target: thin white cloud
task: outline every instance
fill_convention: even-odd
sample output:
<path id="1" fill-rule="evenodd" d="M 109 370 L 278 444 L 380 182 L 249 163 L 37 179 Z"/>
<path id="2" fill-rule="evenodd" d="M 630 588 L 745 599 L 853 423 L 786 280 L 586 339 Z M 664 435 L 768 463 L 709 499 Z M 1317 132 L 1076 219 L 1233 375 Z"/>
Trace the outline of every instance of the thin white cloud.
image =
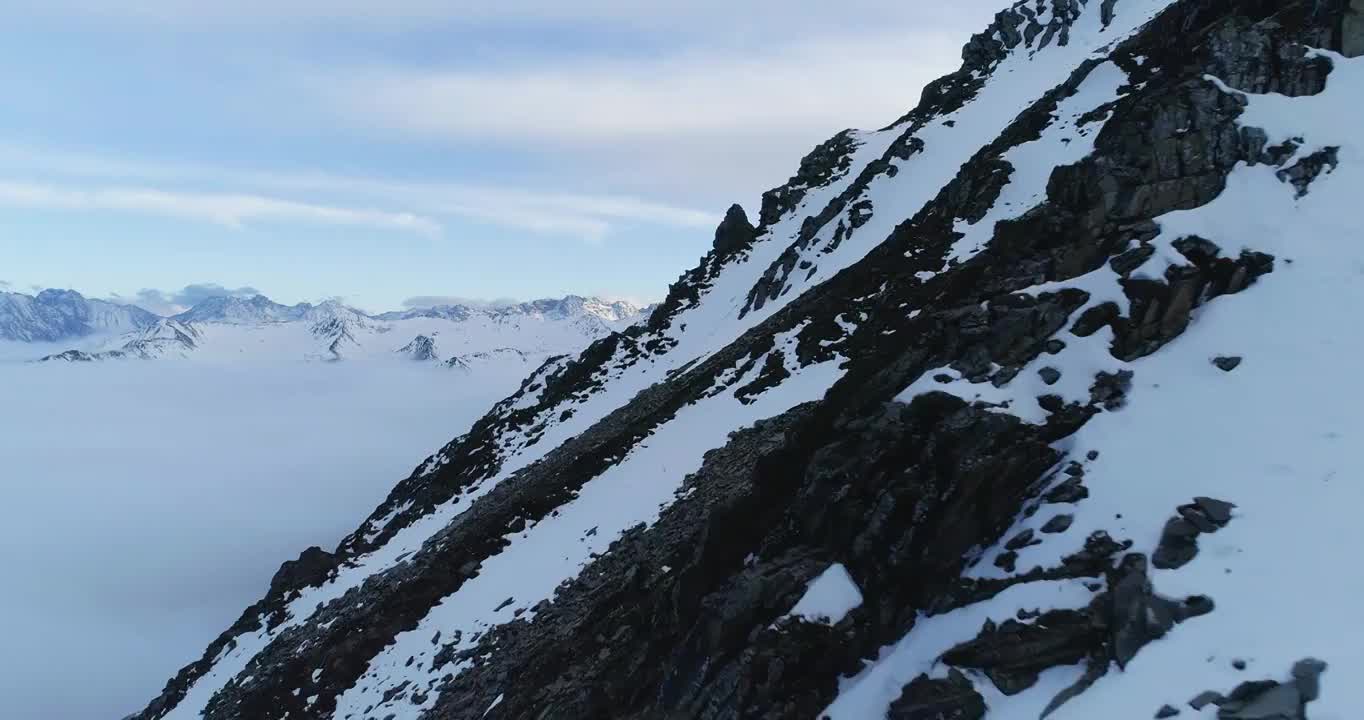
<path id="1" fill-rule="evenodd" d="M 717 206 L 736 201 L 750 205 L 762 191 L 785 182 L 808 150 L 842 129 L 884 127 L 913 106 L 924 84 L 958 67 L 962 33 L 932 26 L 904 32 L 875 31 L 838 37 L 820 36 L 720 50 L 701 48 L 652 56 L 506 58 L 494 65 L 332 67 L 303 74 L 297 96 L 321 107 L 316 111 L 366 136 L 442 144 L 456 152 L 469 148 L 541 153 L 565 159 L 593 180 L 683 202 Z"/>
<path id="2" fill-rule="evenodd" d="M 389 0 L 380 4 L 371 0 L 239 0 L 229 3 L 205 3 L 200 0 L 128 0 L 116 3 L 99 0 L 45 0 L 41 3 L 25 3 L 12 11 L 28 17 L 137 24 L 155 24 L 214 28 L 235 27 L 280 29 L 282 23 L 343 24 L 387 28 L 436 23 L 456 23 L 475 26 L 550 23 L 598 27 L 615 25 L 632 29 L 704 29 L 707 33 L 781 31 L 797 27 L 824 27 L 857 23 L 876 28 L 890 22 L 938 23 L 979 12 L 979 8 L 1002 9 L 1008 0 L 963 0 L 954 4 L 890 3 L 880 0 L 846 0 L 836 3 L 789 0 L 747 0 L 738 6 L 731 0 L 676 0 L 669 2 L 641 2 L 637 0 L 501 0 L 495 3 L 482 0 Z M 284 26 L 288 29 L 305 30 L 306 26 Z"/>
<path id="3" fill-rule="evenodd" d="M 598 243 L 619 223 L 637 223 L 709 229 L 718 221 L 713 213 L 634 197 L 446 182 L 410 182 L 324 173 L 244 170 L 111 157 L 11 145 L 0 145 L 0 172 L 38 174 L 63 178 L 62 184 L 72 184 L 71 178 L 88 179 L 157 185 L 199 185 L 213 190 L 197 193 L 150 191 L 152 198 L 78 191 L 62 192 L 61 186 L 0 182 L 0 202 L 67 210 L 118 203 L 119 208 L 133 210 L 135 205 L 153 205 L 164 214 L 201 217 L 228 224 L 242 224 L 248 214 L 281 216 L 286 219 L 343 222 L 435 232 L 440 230 L 439 218 L 454 217 L 529 232 L 571 236 Z M 344 210 L 356 203 L 399 209 L 403 212 Z M 275 199 L 274 195 L 328 198 L 327 203 Z"/>
<path id="4" fill-rule="evenodd" d="M 30 209 L 73 211 L 116 211 L 204 221 L 240 228 L 251 222 L 277 220 L 333 225 L 361 226 L 434 235 L 441 233 L 441 225 L 432 219 L 413 214 L 322 205 L 251 194 L 182 192 L 143 187 L 121 186 L 101 187 L 92 189 L 47 183 L 0 179 L 0 205 Z"/>
<path id="5" fill-rule="evenodd" d="M 474 298 L 463 296 L 439 295 L 422 295 L 407 298 L 402 301 L 402 307 L 412 309 L 423 309 L 443 306 L 460 305 L 472 307 L 483 307 L 492 308 L 505 307 L 517 304 L 519 300 L 512 298 L 498 298 L 494 299 Z"/>
<path id="6" fill-rule="evenodd" d="M 235 288 L 228 288 L 216 283 L 194 283 L 183 287 L 179 290 L 165 291 L 153 288 L 143 288 L 132 296 L 124 296 L 114 292 L 107 300 L 120 304 L 137 306 L 154 313 L 165 316 L 177 314 L 186 310 L 205 299 L 216 297 L 250 297 L 261 293 L 257 288 L 247 286 Z"/>
<path id="7" fill-rule="evenodd" d="M 210 174 L 232 185 L 297 193 L 338 192 L 382 199 L 394 210 L 462 218 L 527 232 L 570 235 L 600 242 L 622 224 L 634 222 L 698 228 L 713 225 L 719 208 L 735 201 L 751 204 L 762 191 L 786 181 L 808 149 L 843 128 L 883 126 L 913 105 L 923 84 L 958 65 L 962 42 L 1005 0 L 968 0 L 947 4 L 795 0 L 640 2 L 636 0 L 505 0 L 496 4 L 472 0 L 259 0 L 207 4 L 193 0 L 48 0 L 18 12 L 55 20 L 54 27 L 99 20 L 102 33 L 146 32 L 145 23 L 170 23 L 199 32 L 206 54 L 187 53 L 185 63 L 232 76 L 241 97 L 220 108 L 208 97 L 216 121 L 257 128 L 262 134 L 314 136 L 324 126 L 343 154 L 351 141 L 367 148 L 399 147 L 391 163 L 380 159 L 358 173 L 382 175 L 401 167 L 402 148 L 423 147 L 446 155 L 459 178 L 507 153 L 510 166 L 530 168 L 531 182 L 490 186 L 479 183 L 398 183 L 383 179 L 288 175 L 248 178 L 239 172 Z M 420 49 L 446 35 L 452 38 L 441 52 L 393 53 L 396 39 Z M 311 38 L 332 21 L 349 23 L 344 48 L 333 45 L 334 34 Z M 179 100 L 166 94 L 159 102 L 173 107 Z"/>
<path id="8" fill-rule="evenodd" d="M 329 70 L 305 80 L 331 106 L 360 126 L 376 126 L 461 141 L 533 142 L 537 145 L 627 145 L 701 137 L 730 138 L 750 142 L 768 135 L 830 134 L 850 125 L 879 126 L 901 115 L 921 86 L 956 65 L 961 39 L 956 33 L 922 31 L 911 33 L 879 33 L 795 43 L 754 52 L 695 50 L 655 59 L 624 57 L 600 59 L 535 59 L 489 66 L 437 69 L 390 67 Z"/>

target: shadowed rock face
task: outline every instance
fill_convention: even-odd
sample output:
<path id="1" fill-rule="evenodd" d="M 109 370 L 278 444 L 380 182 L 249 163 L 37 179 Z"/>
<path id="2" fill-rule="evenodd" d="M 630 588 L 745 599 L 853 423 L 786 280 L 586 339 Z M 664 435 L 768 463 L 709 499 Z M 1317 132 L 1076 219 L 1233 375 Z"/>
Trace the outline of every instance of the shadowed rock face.
<path id="1" fill-rule="evenodd" d="M 946 679 L 930 679 L 924 674 L 906 685 L 900 697 L 891 706 L 887 720 L 981 720 L 986 717 L 986 706 L 982 697 L 970 682 L 960 672 L 952 670 Z"/>
<path id="2" fill-rule="evenodd" d="M 1342 53 L 1348 57 L 1357 57 L 1364 54 L 1364 0 L 1351 0 L 1342 24 L 1340 48 Z"/>
<path id="3" fill-rule="evenodd" d="M 1063 563 L 992 581 L 962 577 L 978 550 L 1001 541 L 1017 517 L 1045 503 L 1084 504 L 1085 469 L 1055 448 L 1098 413 L 1121 412 L 1133 384 L 1132 371 L 1098 373 L 1084 399 L 1042 396 L 1043 421 L 1026 423 L 1004 408 L 928 391 L 905 403 L 890 400 L 913 382 L 949 368 L 966 384 L 1006 387 L 1037 359 L 1064 349 L 1056 333 L 1111 333 L 1114 358 L 1138 359 L 1180 339 L 1197 307 L 1252 288 L 1276 260 L 1253 250 L 1228 257 L 1215 244 L 1192 237 L 1177 247 L 1185 261 L 1157 279 L 1132 276 L 1150 252 L 1157 217 L 1213 201 L 1238 163 L 1279 166 L 1285 183 L 1310 189 L 1312 171 L 1280 167 L 1295 153 L 1237 125 L 1246 101 L 1208 83 L 1209 73 L 1244 91 L 1305 95 L 1322 91 L 1331 64 L 1303 53 L 1303 46 L 1340 48 L 1349 26 L 1347 1 L 1181 0 L 1109 54 L 1131 83 L 1108 105 L 1090 157 L 1052 172 L 1039 205 L 995 227 L 992 242 L 967 262 L 946 265 L 961 219 L 985 217 L 1011 172 L 1007 151 L 1038 137 L 1099 63 L 1088 60 L 978 152 L 932 202 L 922 208 L 858 205 L 855 191 L 830 203 L 906 218 L 861 261 L 792 301 L 724 348 L 683 367 L 487 492 L 414 553 L 273 638 L 207 705 L 206 718 L 329 718 L 339 696 L 360 679 L 374 657 L 472 578 L 524 528 L 552 517 L 587 484 L 691 405 L 725 388 L 744 402 L 781 388 L 795 369 L 835 360 L 843 372 L 824 396 L 733 433 L 725 447 L 712 451 L 654 523 L 627 531 L 578 575 L 524 615 L 487 629 L 475 640 L 436 633 L 430 683 L 395 682 L 361 717 L 381 720 L 396 707 L 420 706 L 423 718 L 814 718 L 838 693 L 839 682 L 927 617 L 981 602 L 1019 584 L 1062 578 L 1093 578 L 1098 593 L 1088 607 L 1052 610 L 992 626 L 941 656 L 944 664 L 984 674 L 914 679 L 891 708 L 892 718 L 977 720 L 985 712 L 977 683 L 990 682 L 1006 694 L 1028 688 L 1047 667 L 1084 664 L 1082 680 L 1052 700 L 1052 711 L 1191 617 L 1215 610 L 1206 598 L 1169 599 L 1156 594 L 1147 573 L 1148 558 L 1180 560 L 1179 542 L 1150 547 L 1100 531 Z M 601 340 L 575 360 L 553 360 L 525 382 L 540 407 L 603 388 L 602 368 L 622 358 L 646 358 L 666 327 L 762 232 L 732 210 L 705 260 L 676 285 L 647 326 Z M 492 476 L 502 457 L 496 440 L 511 428 L 533 427 L 534 411 L 505 405 L 444 451 L 445 464 L 405 481 L 376 513 L 405 523 Z M 162 718 L 237 634 L 282 623 L 286 600 L 384 541 L 394 530 L 368 523 L 332 554 L 312 550 L 277 576 L 270 592 L 138 717 Z M 940 82 L 910 118 L 965 100 L 978 71 L 1012 47 L 1068 42 L 1068 22 L 1086 3 L 1054 0 L 1049 22 L 1030 22 L 1033 3 L 1019 4 L 967 47 L 967 70 Z M 835 561 L 858 579 L 864 602 L 833 626 L 784 617 L 816 576 Z M 823 145 L 764 207 L 761 224 L 768 226 L 810 188 L 847 170 L 848 135 Z M 1129 305 L 1093 304 L 1087 290 L 1022 291 L 1093 272 L 1111 272 Z M 1214 530 L 1231 518 L 1228 503 L 1200 497 L 1178 511 L 1179 539 Z M 740 304 L 770 297 L 789 268 L 780 260 Z M 1092 6 L 1110 19 L 1122 0 Z"/>

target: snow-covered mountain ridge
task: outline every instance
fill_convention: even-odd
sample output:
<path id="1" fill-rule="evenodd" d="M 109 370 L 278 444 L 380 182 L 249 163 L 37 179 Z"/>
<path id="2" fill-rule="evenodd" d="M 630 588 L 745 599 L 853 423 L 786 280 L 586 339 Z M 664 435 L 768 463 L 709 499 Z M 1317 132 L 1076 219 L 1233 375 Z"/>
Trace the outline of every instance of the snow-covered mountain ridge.
<path id="1" fill-rule="evenodd" d="M 1356 0 L 1030 0 L 1013 4 L 966 46 L 962 70 L 930 86 L 917 108 L 881 132 L 843 132 L 807 158 L 789 184 L 768 194 L 756 227 L 735 207 L 717 230 L 713 251 L 675 284 L 647 324 L 599 339 L 579 356 L 547 362 L 465 434 L 425 461 L 333 552 L 313 548 L 280 569 L 267 594 L 138 716 L 144 718 L 999 718 L 1194 717 L 1344 720 L 1364 706 L 1356 608 L 1364 572 L 1313 559 L 1364 541 L 1352 510 L 1358 503 L 1364 387 L 1340 380 L 1339 358 L 1360 348 L 1352 317 L 1364 303 L 1364 234 L 1351 203 L 1364 181 L 1364 143 L 1356 129 L 1364 75 L 1364 4 Z"/>
<path id="2" fill-rule="evenodd" d="M 121 333 L 134 331 L 154 323 L 156 316 L 140 308 L 86 298 L 74 291 L 49 289 L 32 296 L 20 293 L 0 292 L 0 340 L 24 342 L 59 342 L 101 333 Z"/>
<path id="3" fill-rule="evenodd" d="M 503 306 L 450 305 L 371 315 L 334 301 L 285 306 L 263 296 L 210 298 L 177 315 L 163 318 L 133 307 L 86 299 L 73 291 L 45 291 L 36 298 L 20 295 L 4 298 L 12 308 L 65 308 L 59 311 L 10 312 L 6 339 L 58 341 L 77 340 L 78 347 L 42 357 L 47 360 L 84 361 L 173 357 L 221 359 L 310 359 L 325 360 L 394 358 L 400 356 L 419 361 L 442 361 L 454 367 L 467 367 L 487 352 L 505 348 L 517 350 L 527 372 L 550 355 L 576 352 L 592 340 L 612 334 L 646 318 L 645 309 L 628 302 L 574 296 Z M 419 340 L 425 351 L 417 355 L 407 351 Z"/>

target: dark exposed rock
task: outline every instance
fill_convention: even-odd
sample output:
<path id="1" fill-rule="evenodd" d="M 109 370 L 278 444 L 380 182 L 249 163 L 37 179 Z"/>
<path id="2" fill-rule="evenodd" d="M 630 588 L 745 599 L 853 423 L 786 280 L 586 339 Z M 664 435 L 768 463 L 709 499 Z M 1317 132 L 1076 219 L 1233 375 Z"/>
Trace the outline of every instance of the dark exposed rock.
<path id="1" fill-rule="evenodd" d="M 1113 303 L 1104 303 L 1088 309 L 1082 314 L 1071 328 L 1071 332 L 1080 337 L 1088 337 L 1102 328 L 1112 324 L 1121 317 L 1118 306 Z"/>
<path id="2" fill-rule="evenodd" d="M 284 562 L 273 577 L 270 584 L 272 591 L 282 592 L 289 588 L 305 587 L 319 584 L 326 579 L 337 566 L 337 561 L 334 556 L 318 547 L 314 546 L 303 551 L 297 559 Z"/>
<path id="3" fill-rule="evenodd" d="M 1061 376 L 1060 371 L 1052 367 L 1044 367 L 1038 370 L 1038 374 L 1045 384 L 1049 385 L 1053 385 L 1060 380 Z"/>
<path id="4" fill-rule="evenodd" d="M 1066 703 L 1084 692 L 1108 672 L 1110 661 L 1122 668 L 1145 645 L 1163 636 L 1178 623 L 1192 617 L 1212 612 L 1212 601 L 1202 596 L 1191 597 L 1181 603 L 1161 597 L 1154 592 L 1146 573 L 1146 557 L 1139 554 L 1127 555 L 1109 574 L 1109 591 L 1096 596 L 1086 612 L 1098 633 L 1097 642 L 1089 646 L 1085 660 L 1086 668 L 1080 679 L 1053 698 L 1041 714 L 1044 718 Z M 1087 545 L 1102 542 L 1107 536 L 1095 535 Z"/>
<path id="5" fill-rule="evenodd" d="M 1109 264 L 1115 273 L 1121 276 L 1126 277 L 1143 264 L 1154 254 L 1155 250 L 1152 245 L 1141 245 L 1111 259 Z"/>
<path id="6" fill-rule="evenodd" d="M 1197 597 L 1178 602 L 1156 595 L 1147 574 L 1147 558 L 1139 553 L 1124 557 L 1111 580 L 1111 644 L 1113 660 L 1121 667 L 1125 667 L 1143 646 L 1162 637 L 1177 623 L 1194 616 L 1205 614 L 1213 609 L 1207 598 Z"/>
<path id="7" fill-rule="evenodd" d="M 1074 516 L 1069 514 L 1060 514 L 1053 517 L 1044 524 L 1041 529 L 1042 533 L 1054 534 L 1064 532 L 1069 529 L 1074 520 Z"/>
<path id="8" fill-rule="evenodd" d="M 1215 532 L 1231 520 L 1231 511 L 1235 506 L 1228 502 L 1200 496 L 1193 503 L 1180 506 L 1177 510 L 1178 516 L 1169 520 L 1164 529 L 1157 549 L 1152 558 L 1152 563 L 1156 568 L 1169 569 L 1181 567 L 1196 557 L 1198 550 L 1197 538 L 1199 534 Z"/>
<path id="9" fill-rule="evenodd" d="M 1238 356 L 1219 356 L 1212 359 L 1212 363 L 1220 369 L 1226 372 L 1230 372 L 1239 367 L 1242 362 L 1242 358 Z"/>
<path id="10" fill-rule="evenodd" d="M 1018 555 L 1017 551 L 1009 551 L 998 554 L 994 562 L 996 566 L 1010 573 L 1015 572 Z"/>
<path id="11" fill-rule="evenodd" d="M 1177 716 L 1181 713 L 1179 709 L 1167 704 L 1162 706 L 1156 713 L 1154 717 L 1158 720 L 1163 720 Z"/>
<path id="12" fill-rule="evenodd" d="M 1172 518 L 1167 523 L 1162 533 L 1158 547 L 1152 557 L 1152 563 L 1156 568 L 1169 569 L 1181 567 L 1195 558 L 1198 552 L 1197 539 L 1199 531 L 1195 525 L 1182 518 Z"/>
<path id="13" fill-rule="evenodd" d="M 1280 170 L 1276 173 L 1278 178 L 1293 185 L 1299 198 L 1308 194 L 1311 183 L 1317 179 L 1323 172 L 1328 174 L 1338 166 L 1338 147 L 1328 147 L 1301 158 L 1298 162 L 1291 166 Z"/>
<path id="14" fill-rule="evenodd" d="M 1041 543 L 1035 539 L 1033 530 L 1029 529 L 1025 529 L 1006 543 L 1006 549 L 1013 551 L 1019 550 L 1026 547 Z"/>
<path id="15" fill-rule="evenodd" d="M 1107 657 L 1099 650 L 1093 650 L 1087 659 L 1085 669 L 1081 677 L 1074 683 L 1057 694 L 1048 704 L 1039 716 L 1044 719 L 1066 703 L 1084 693 L 1108 672 L 1109 664 Z"/>
<path id="16" fill-rule="evenodd" d="M 1306 705 L 1320 696 L 1320 674 L 1326 670 L 1326 663 L 1313 659 L 1306 659 L 1294 664 L 1289 682 L 1279 682 L 1271 680 L 1245 682 L 1236 687 L 1231 693 L 1224 697 L 1217 693 L 1205 693 L 1194 700 L 1207 699 L 1219 706 L 1217 720 L 1306 720 Z M 1195 709 L 1205 706 L 1206 702 L 1201 705 L 1195 705 Z"/>
<path id="17" fill-rule="evenodd" d="M 1195 506 L 1186 505 L 1178 508 L 1177 511 L 1183 520 L 1194 526 L 1201 533 L 1208 533 L 1215 532 L 1218 528 L 1204 513 Z"/>
<path id="18" fill-rule="evenodd" d="M 984 699 L 969 680 L 957 670 L 951 670 L 946 678 L 932 679 L 922 674 L 905 686 L 900 696 L 890 707 L 886 720 L 984 720 L 986 711 Z"/>
<path id="19" fill-rule="evenodd" d="M 1196 710 L 1201 710 L 1209 705 L 1219 705 L 1225 700 L 1225 696 L 1220 693 L 1213 691 L 1204 691 L 1190 700 L 1189 705 Z"/>
<path id="20" fill-rule="evenodd" d="M 1202 496 L 1194 498 L 1194 504 L 1215 524 L 1220 527 L 1226 526 L 1232 518 L 1232 511 L 1236 506 L 1232 503 L 1225 501 Z"/>
<path id="21" fill-rule="evenodd" d="M 856 229 L 861 227 L 870 221 L 873 213 L 873 203 L 869 200 L 862 200 L 852 205 L 850 209 L 849 222 L 852 228 Z"/>
<path id="22" fill-rule="evenodd" d="M 747 247 L 752 244 L 757 231 L 749 221 L 741 205 L 735 204 L 729 208 L 724 218 L 716 230 L 712 247 L 715 252 L 722 254 L 728 254 Z"/>
<path id="23" fill-rule="evenodd" d="M 1082 550 L 1075 554 L 1064 559 L 1062 564 L 1074 567 L 1087 566 L 1102 562 L 1102 570 L 1106 573 L 1110 567 L 1109 559 L 1131 547 L 1131 541 L 1117 542 L 1106 531 L 1097 531 L 1088 536 Z"/>
<path id="24" fill-rule="evenodd" d="M 763 194 L 759 222 L 764 226 L 770 226 L 796 207 L 811 188 L 825 185 L 835 177 L 847 172 L 850 165 L 850 155 L 857 145 L 850 131 L 844 131 L 834 136 L 817 147 L 801 161 L 797 172 L 786 185 Z"/>
<path id="25" fill-rule="evenodd" d="M 1115 373 L 1102 372 L 1096 375 L 1094 383 L 1090 390 L 1091 402 L 1102 407 L 1107 410 L 1115 410 L 1120 408 L 1125 404 L 1127 393 L 1131 388 L 1133 372 L 1128 370 L 1123 370 Z"/>
<path id="26" fill-rule="evenodd" d="M 958 645 L 944 653 L 941 660 L 948 665 L 982 670 L 1003 693 L 1013 695 L 1035 684 L 1040 672 L 1054 666 L 1075 664 L 1085 658 L 1101 631 L 1087 611 L 1058 610 L 1045 613 L 1029 623 L 1010 619 L 996 626 L 989 622 L 975 639 Z"/>
<path id="27" fill-rule="evenodd" d="M 1077 503 L 1088 497 L 1089 493 L 1087 488 L 1083 485 L 1082 478 L 1074 477 L 1059 484 L 1045 495 L 1045 500 L 1050 503 Z"/>
<path id="28" fill-rule="evenodd" d="M 1364 8 L 1359 0 L 1352 0 L 1345 12 L 1341 24 L 1341 45 L 1340 52 L 1347 57 L 1353 58 L 1364 55 Z"/>

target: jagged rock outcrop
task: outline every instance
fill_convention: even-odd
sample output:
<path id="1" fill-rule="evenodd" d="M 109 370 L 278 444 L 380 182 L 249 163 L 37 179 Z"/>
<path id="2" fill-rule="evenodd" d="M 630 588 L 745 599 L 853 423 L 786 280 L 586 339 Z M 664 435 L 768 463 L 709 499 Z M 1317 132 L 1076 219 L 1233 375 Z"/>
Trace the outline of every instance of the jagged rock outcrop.
<path id="1" fill-rule="evenodd" d="M 115 349 L 89 352 L 72 350 L 42 357 L 41 362 L 59 361 L 76 362 L 86 362 L 132 358 L 148 360 L 163 357 L 182 357 L 197 347 L 202 338 L 201 332 L 193 326 L 171 319 L 160 319 L 143 329 L 125 336 L 126 340 Z"/>
<path id="2" fill-rule="evenodd" d="M 1119 687 L 1152 643 L 1217 617 L 1217 598 L 1163 596 L 1147 566 L 1188 566 L 1185 526 L 1207 533 L 1231 520 L 1231 502 L 1202 495 L 1181 507 L 1172 541 L 1116 511 L 1087 428 L 1141 409 L 1139 399 L 1155 390 L 1143 375 L 1198 330 L 1200 319 L 1273 283 L 1291 259 L 1257 248 L 1257 238 L 1166 234 L 1185 213 L 1205 211 L 1253 169 L 1289 198 L 1312 197 L 1330 165 L 1308 138 L 1284 139 L 1244 123 L 1255 95 L 1314 97 L 1341 68 L 1331 50 L 1345 50 L 1354 11 L 1348 0 L 1246 1 L 1033 0 L 1017 3 L 965 48 L 963 70 L 929 86 L 919 107 L 879 134 L 842 133 L 809 156 L 792 182 L 766 196 L 757 229 L 732 210 L 702 264 L 682 277 L 647 323 L 600 339 L 579 356 L 550 359 L 470 431 L 427 460 L 332 554 L 312 556 L 306 578 L 292 570 L 141 713 L 144 720 L 201 712 L 207 718 L 612 718 L 991 717 L 982 689 L 1041 713 L 1078 718 L 1091 694 Z M 833 563 L 845 566 L 864 600 L 832 625 L 786 617 L 813 579 Z M 1019 108 L 990 106 L 1017 93 L 1018 68 L 1055 75 Z M 1141 695 L 1115 711 L 1145 717 L 1169 699 Z M 1259 712 L 1269 687 L 1256 686 L 1229 713 Z M 1071 679 L 1037 699 L 1039 674 L 1066 671 Z M 1196 367 L 1230 383 L 1245 374 L 1215 371 L 1201 347 Z M 1112 423 L 1096 438 L 1121 443 Z M 1179 472 L 1152 462 L 1152 476 Z"/>
<path id="3" fill-rule="evenodd" d="M 422 362 L 438 360 L 439 356 L 436 349 L 435 339 L 426 335 L 418 335 L 409 343 L 401 348 L 397 352 L 417 362 Z"/>

